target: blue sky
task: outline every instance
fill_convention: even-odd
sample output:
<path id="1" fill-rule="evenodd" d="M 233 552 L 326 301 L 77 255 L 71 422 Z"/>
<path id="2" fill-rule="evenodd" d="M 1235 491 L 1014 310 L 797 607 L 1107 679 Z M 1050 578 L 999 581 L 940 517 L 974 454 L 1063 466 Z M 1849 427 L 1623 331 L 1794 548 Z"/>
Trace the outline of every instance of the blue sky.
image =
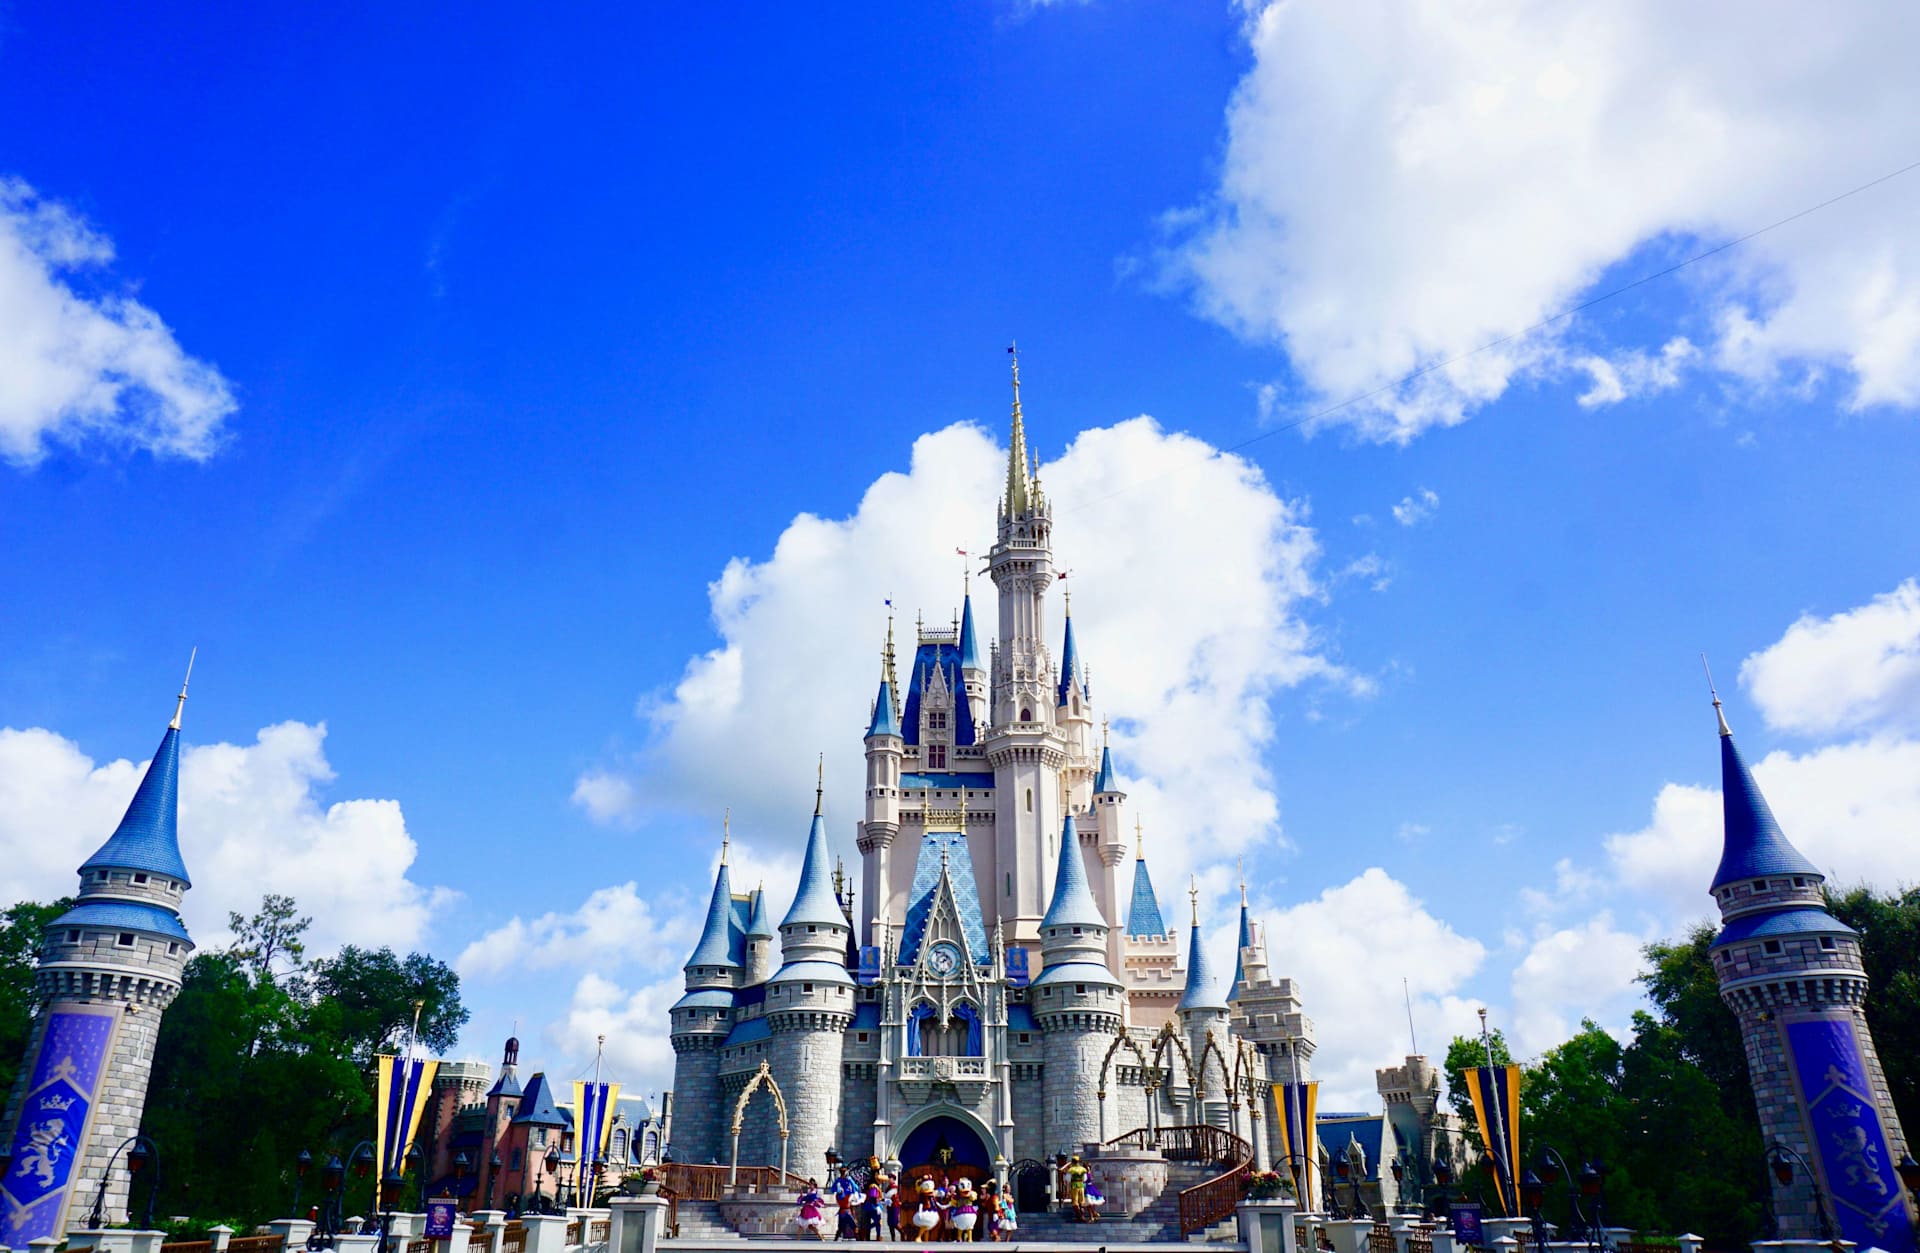
<path id="1" fill-rule="evenodd" d="M 1589 1012 L 1617 1026 L 1632 1006 L 1633 947 L 1704 910 L 1716 757 L 1697 653 L 1712 653 L 1740 740 L 1796 839 L 1842 879 L 1915 880 L 1920 541 L 1911 485 L 1920 456 L 1920 171 L 1486 352 L 1479 345 L 1911 163 L 1913 20 L 1880 13 L 1810 26 L 1789 7 L 1727 41 L 1643 5 L 1584 20 L 1521 4 L 1498 20 L 1352 6 L 1099 3 L 597 11 L 394 7 L 335 15 L 14 4 L 0 42 L 0 486 L 1 669 L 0 896 L 50 896 L 112 825 L 197 644 L 185 805 L 201 937 L 262 890 L 292 890 L 325 939 L 415 944 L 462 963 L 476 1017 L 465 1046 L 486 1057 L 517 1020 L 534 1059 L 571 1072 L 609 1030 L 634 1084 L 665 1080 L 664 1010 L 728 804 L 749 866 L 773 878 L 798 859 L 815 752 L 828 751 L 836 838 L 850 855 L 858 750 L 887 596 L 943 620 L 959 594 L 955 548 L 989 539 L 993 440 L 1005 438 L 1007 339 L 1022 342 L 1028 419 L 1057 502 L 1083 639 L 1168 896 L 1191 867 L 1222 923 L 1242 854 L 1278 966 L 1302 978 L 1329 1082 L 1357 1102 L 1399 1051 L 1403 975 L 1430 1050 L 1484 1002 L 1534 1049 Z M 1298 418 L 1387 387 L 1300 429 Z"/>

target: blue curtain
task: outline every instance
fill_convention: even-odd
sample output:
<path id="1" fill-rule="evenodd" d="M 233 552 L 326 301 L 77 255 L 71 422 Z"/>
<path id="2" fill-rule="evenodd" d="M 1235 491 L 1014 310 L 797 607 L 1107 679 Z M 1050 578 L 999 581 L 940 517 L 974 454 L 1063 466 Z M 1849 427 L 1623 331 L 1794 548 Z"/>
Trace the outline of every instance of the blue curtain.
<path id="1" fill-rule="evenodd" d="M 971 1057 L 984 1056 L 983 1028 L 978 1012 L 971 1006 L 963 1004 L 956 1008 L 954 1015 L 965 1022 L 967 1027 L 965 1055 Z"/>
<path id="2" fill-rule="evenodd" d="M 933 1014 L 933 1009 L 931 1005 L 923 1003 L 916 1006 L 911 1010 L 907 1024 L 907 1056 L 926 1056 L 921 1026 L 922 1022 Z"/>

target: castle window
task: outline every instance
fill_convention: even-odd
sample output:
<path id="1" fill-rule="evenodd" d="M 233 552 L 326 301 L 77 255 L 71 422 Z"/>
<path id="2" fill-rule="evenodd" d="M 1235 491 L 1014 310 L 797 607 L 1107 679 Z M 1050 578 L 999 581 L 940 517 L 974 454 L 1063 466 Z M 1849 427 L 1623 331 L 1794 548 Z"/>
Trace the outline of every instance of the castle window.
<path id="1" fill-rule="evenodd" d="M 944 769 L 946 765 L 946 746 L 937 744 L 929 747 L 928 752 L 928 765 L 934 769 Z"/>
<path id="2" fill-rule="evenodd" d="M 120 933 L 117 938 L 117 944 L 122 947 L 133 947 L 135 943 L 135 936 L 131 933 Z"/>
<path id="3" fill-rule="evenodd" d="M 1824 950 L 1833 951 L 1838 947 L 1835 938 L 1831 936 L 1822 936 L 1820 939 L 1820 947 Z"/>
<path id="4" fill-rule="evenodd" d="M 135 873 L 132 877 L 132 882 L 136 884 L 144 884 L 148 882 L 149 876 L 145 873 Z"/>
<path id="5" fill-rule="evenodd" d="M 1076 926 L 1072 928 L 1072 935 L 1082 935 L 1082 927 Z"/>
<path id="6" fill-rule="evenodd" d="M 947 725 L 947 714 L 943 711 L 928 711 L 927 716 L 927 728 L 936 730 L 945 729 Z"/>
<path id="7" fill-rule="evenodd" d="M 1082 984 L 1080 985 L 1076 985 L 1076 994 L 1084 995 L 1086 992 L 1086 985 Z"/>
<path id="8" fill-rule="evenodd" d="M 1032 788 L 1027 788 L 1025 794 L 1025 804 L 1026 812 L 1030 813 L 1033 812 L 1033 797 Z"/>
<path id="9" fill-rule="evenodd" d="M 68 932 L 68 943 L 79 943 L 82 937 L 82 933 L 76 929 Z"/>
<path id="10" fill-rule="evenodd" d="M 807 928 L 808 934 L 813 934 L 817 933 L 817 926 L 809 924 Z"/>
<path id="11" fill-rule="evenodd" d="M 869 1040 L 869 1033 L 865 1032 L 857 1032 L 856 1037 L 858 1043 L 867 1043 Z"/>
<path id="12" fill-rule="evenodd" d="M 1782 953 L 1783 949 L 1782 942 L 1778 940 L 1766 940 L 1763 945 L 1764 952 L 1768 955 L 1778 955 Z"/>
<path id="13" fill-rule="evenodd" d="M 1020 715 L 1020 721 L 1024 723 L 1032 721 L 1032 713 L 1030 709 L 1026 708 L 1022 708 Z"/>
<path id="14" fill-rule="evenodd" d="M 1005 877 L 1005 895 L 1010 898 L 1012 894 L 1011 873 L 1009 870 Z"/>
<path id="15" fill-rule="evenodd" d="M 1805 877 L 1795 877 L 1792 884 L 1796 888 L 1803 888 L 1807 885 Z"/>
<path id="16" fill-rule="evenodd" d="M 169 942 L 168 949 L 168 955 L 177 955 L 178 951 L 178 942 Z"/>
<path id="17" fill-rule="evenodd" d="M 1023 1045 L 1031 1043 L 1031 1037 L 1029 1033 L 1020 1033 L 1018 1037 L 1018 1042 Z"/>
<path id="18" fill-rule="evenodd" d="M 811 994 L 814 989 L 812 983 L 803 984 L 803 991 L 806 993 Z"/>

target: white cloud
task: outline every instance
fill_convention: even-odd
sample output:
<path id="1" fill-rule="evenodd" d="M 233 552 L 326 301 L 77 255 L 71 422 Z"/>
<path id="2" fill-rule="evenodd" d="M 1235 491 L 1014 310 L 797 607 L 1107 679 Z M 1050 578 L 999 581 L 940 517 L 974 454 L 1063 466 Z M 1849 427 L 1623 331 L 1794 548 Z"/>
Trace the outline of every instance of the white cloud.
<path id="1" fill-rule="evenodd" d="M 594 1058 L 599 1037 L 605 1037 L 606 1076 L 622 1083 L 628 1092 L 669 1090 L 673 1084 L 674 1057 L 668 1030 L 670 1008 L 684 990 L 684 978 L 676 974 L 631 990 L 597 973 L 589 973 L 579 978 L 564 1016 L 545 1027 L 542 1040 L 554 1055 L 547 1063 L 550 1070 L 570 1074 Z"/>
<path id="2" fill-rule="evenodd" d="M 1545 932 L 1537 936 L 1512 974 L 1511 996 L 1513 1029 L 1510 1034 L 1516 1056 L 1533 1057 L 1567 1040 L 1583 1019 L 1592 1019 L 1603 1028 L 1623 1034 L 1628 1028 L 1632 1011 L 1644 1003 L 1643 993 L 1635 981 L 1646 965 L 1641 950 L 1651 937 L 1635 935 L 1617 928 L 1610 913 L 1602 910 L 1579 925 Z"/>
<path id="3" fill-rule="evenodd" d="M 1791 625 L 1780 640 L 1745 660 L 1740 676 L 1770 727 L 1800 734 L 1829 734 L 1873 728 L 1920 728 L 1920 583 L 1910 578 L 1868 604 L 1820 619 L 1806 614 Z"/>
<path id="4" fill-rule="evenodd" d="M 1315 676 L 1364 687 L 1318 654 L 1297 608 L 1316 593 L 1310 571 L 1319 551 L 1302 506 L 1276 497 L 1256 467 L 1143 417 L 1083 433 L 1041 475 L 1056 505 L 1056 560 L 1070 571 L 1076 629 L 1099 712 L 1112 717 L 1115 755 L 1138 811 L 1170 839 L 1169 875 L 1276 835 L 1278 800 L 1262 754 L 1275 729 L 1268 702 L 1277 690 Z M 673 690 L 641 702 L 653 739 L 631 768 L 647 804 L 717 816 L 723 805 L 734 808 L 736 848 L 799 852 L 812 802 L 814 751 L 827 751 L 827 806 L 836 836 L 850 828 L 862 794 L 861 738 L 877 682 L 886 598 L 900 607 L 903 648 L 910 654 L 915 610 L 945 628 L 960 598 L 958 546 L 983 554 L 990 544 L 1005 453 L 977 426 L 957 425 L 916 439 L 909 471 L 879 476 L 849 518 L 799 515 L 763 561 L 735 557 L 708 590 L 721 644 L 691 660 Z M 991 638 L 996 608 L 992 586 L 976 582 L 976 626 Z M 1059 598 L 1050 596 L 1052 632 L 1060 630 Z M 591 793 L 607 771 L 582 777 Z"/>
<path id="5" fill-rule="evenodd" d="M 638 810 L 638 798 L 630 779 L 603 770 L 595 769 L 582 773 L 577 780 L 570 799 L 598 823 L 611 824 L 623 822 Z"/>
<path id="6" fill-rule="evenodd" d="M 1904 160 L 1920 85 L 1906 70 L 1920 36 L 1920 12 L 1909 6 L 1671 5 L 1635 0 L 1594 8 L 1541 1 L 1466 9 L 1436 0 L 1277 0 L 1250 4 L 1245 30 L 1254 58 L 1229 107 L 1220 185 L 1204 205 L 1169 215 L 1171 276 L 1190 285 L 1200 312 L 1248 339 L 1283 345 L 1304 385 L 1296 408 L 1383 390 L 1332 415 L 1378 438 L 1405 440 L 1500 396 L 1517 373 L 1563 373 L 1571 363 L 1594 377 L 1593 405 L 1635 390 L 1598 319 L 1581 315 L 1520 335 L 1614 277 L 1633 277 L 1746 233 L 1889 171 Z M 1920 403 L 1920 230 L 1908 209 L 1910 187 L 1879 187 L 1750 241 L 1669 281 L 1695 289 L 1703 362 L 1749 385 L 1797 384 L 1831 373 L 1855 407 Z"/>
<path id="7" fill-rule="evenodd" d="M 1438 494 L 1430 489 L 1422 488 L 1416 494 L 1404 497 L 1400 503 L 1392 507 L 1392 515 L 1397 523 L 1404 527 L 1411 527 L 1431 519 L 1438 510 L 1439 500 Z"/>
<path id="8" fill-rule="evenodd" d="M 653 956 L 659 963 L 695 942 L 689 914 L 664 919 L 639 893 L 636 881 L 593 891 L 578 909 L 566 914 L 549 912 L 529 922 L 517 916 L 468 944 L 454 964 L 464 978 L 488 977 L 525 971 L 623 964 L 628 955 Z"/>
<path id="9" fill-rule="evenodd" d="M 222 423 L 237 407 L 227 382 L 214 367 L 185 354 L 158 314 L 129 295 L 107 292 L 92 294 L 75 288 L 76 275 L 95 283 L 114 257 L 112 243 L 63 205 L 42 199 L 19 179 L 0 178 L 0 458 L 29 465 L 43 457 L 48 440 L 76 443 L 91 439 L 165 455 L 204 460 L 216 448 Z"/>
<path id="10" fill-rule="evenodd" d="M 346 944 L 410 946 L 416 944 L 452 892 L 418 884 L 408 877 L 418 851 L 396 800 L 354 799 L 322 805 L 320 793 L 335 777 L 324 755 L 325 726 L 286 722 L 262 729 L 252 745 L 221 743 L 185 747 L 181 762 L 179 827 L 183 858 L 195 883 L 182 910 L 196 941 L 204 947 L 225 943 L 227 911 L 251 914 L 265 892 L 290 894 L 314 920 L 308 943 L 316 955 Z M 51 899 L 77 890 L 76 868 L 113 832 L 146 767 L 123 759 L 97 765 L 76 744 L 46 729 L 0 729 L 0 900 Z"/>
<path id="11" fill-rule="evenodd" d="M 1323 1083 L 1322 1108 L 1377 1109 L 1374 1068 L 1399 1063 L 1408 1052 L 1408 1017 L 1401 979 L 1412 997 L 1414 1022 L 1432 1057 L 1455 1035 L 1477 1032 L 1476 1003 L 1463 990 L 1485 961 L 1486 948 L 1432 914 L 1408 887 L 1376 867 L 1343 884 L 1328 889 L 1315 898 L 1272 913 L 1267 936 L 1272 973 L 1298 978 L 1306 1011 L 1318 1026 L 1314 1073 Z"/>
<path id="12" fill-rule="evenodd" d="M 1920 742 L 1885 738 L 1828 746 L 1801 756 L 1780 750 L 1749 764 L 1785 835 L 1839 887 L 1862 882 L 1884 889 L 1920 883 L 1920 845 L 1910 835 L 1920 828 Z M 1617 877 L 1651 909 L 1665 907 L 1667 918 L 1680 921 L 1714 914 L 1708 891 L 1721 853 L 1724 829 L 1718 789 L 1670 783 L 1660 790 L 1649 825 L 1637 831 L 1608 837 L 1605 846 Z"/>
<path id="13" fill-rule="evenodd" d="M 1674 337 L 1656 355 L 1634 350 L 1617 353 L 1611 359 L 1591 354 L 1574 360 L 1574 366 L 1587 372 L 1592 380 L 1589 390 L 1578 397 L 1577 402 L 1582 408 L 1594 408 L 1669 390 L 1680 383 L 1684 367 L 1697 358 L 1699 352 L 1686 337 Z"/>

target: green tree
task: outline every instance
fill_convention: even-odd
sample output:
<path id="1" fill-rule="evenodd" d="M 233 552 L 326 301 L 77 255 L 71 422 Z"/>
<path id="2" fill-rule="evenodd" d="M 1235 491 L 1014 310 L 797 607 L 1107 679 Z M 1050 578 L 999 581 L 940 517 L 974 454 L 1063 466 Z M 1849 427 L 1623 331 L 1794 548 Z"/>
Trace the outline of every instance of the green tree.
<path id="1" fill-rule="evenodd" d="M 355 1056 L 368 1065 L 375 1053 L 404 1044 L 413 1026 L 416 1002 L 420 1004 L 418 1041 L 435 1052 L 451 1050 L 471 1013 L 461 1005 L 458 974 L 441 961 L 417 952 L 401 959 L 388 947 L 371 951 L 348 945 L 335 957 L 312 964 L 309 983 L 313 1000 L 333 1002 L 339 1009 L 339 1030 Z"/>
<path id="2" fill-rule="evenodd" d="M 1471 1164 L 1463 1171 L 1456 1162 L 1455 1195 L 1482 1199 L 1491 1205 L 1498 1194 L 1477 1122 L 1466 1081 L 1466 1073 L 1470 1068 L 1486 1066 L 1489 1044 L 1496 1065 L 1507 1065 L 1514 1062 L 1502 1032 L 1493 1031 L 1485 1042 L 1477 1037 L 1456 1036 L 1449 1045 L 1443 1063 L 1451 1106 L 1465 1129 L 1465 1137 L 1471 1149 Z M 1486 1211 L 1490 1214 L 1498 1212 L 1497 1206 Z"/>
<path id="3" fill-rule="evenodd" d="M 290 969 L 297 969 L 304 961 L 305 945 L 302 937 L 312 922 L 310 918 L 299 917 L 293 897 L 269 893 L 263 897 L 261 907 L 250 919 L 237 912 L 229 911 L 229 929 L 235 938 L 228 951 L 231 955 L 251 968 L 256 978 L 273 978 L 275 959 L 284 960 Z"/>
<path id="4" fill-rule="evenodd" d="M 0 1094 L 11 1093 L 32 1029 L 34 966 L 43 930 L 47 924 L 73 906 L 71 897 L 48 904 L 21 901 L 0 912 Z"/>

